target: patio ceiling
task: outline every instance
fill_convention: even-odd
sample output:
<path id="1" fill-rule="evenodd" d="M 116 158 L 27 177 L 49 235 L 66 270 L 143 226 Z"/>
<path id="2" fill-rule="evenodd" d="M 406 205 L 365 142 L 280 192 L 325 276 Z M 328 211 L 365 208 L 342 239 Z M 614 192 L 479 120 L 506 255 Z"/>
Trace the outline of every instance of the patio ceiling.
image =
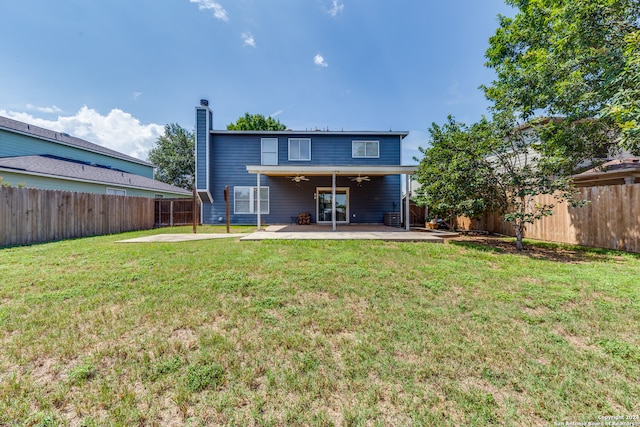
<path id="1" fill-rule="evenodd" d="M 377 176 L 407 174 L 411 175 L 415 173 L 418 166 L 413 165 L 409 166 L 342 166 L 330 165 L 326 166 L 322 165 L 295 165 L 279 166 L 275 165 L 271 166 L 265 165 L 247 165 L 246 169 L 248 173 L 270 176 L 289 176 L 293 175 L 316 176 L 330 176 L 334 174 L 337 176 L 347 176 L 360 175 Z"/>

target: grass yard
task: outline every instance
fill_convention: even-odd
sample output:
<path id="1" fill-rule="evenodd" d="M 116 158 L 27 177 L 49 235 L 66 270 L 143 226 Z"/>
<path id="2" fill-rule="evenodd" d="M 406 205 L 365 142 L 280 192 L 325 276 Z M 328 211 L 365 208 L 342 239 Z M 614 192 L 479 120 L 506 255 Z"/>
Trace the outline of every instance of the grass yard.
<path id="1" fill-rule="evenodd" d="M 562 422 L 596 422 L 605 415 L 640 415 L 640 257 L 623 253 L 551 247 L 551 251 L 571 251 L 571 258 L 519 256 L 491 247 L 464 242 L 442 244 L 365 241 L 280 241 L 240 242 L 236 239 L 167 243 L 119 244 L 116 240 L 169 231 L 165 229 L 12 248 L 0 249 L 0 426 L 250 425 L 373 426 L 434 425 L 551 425 Z M 202 232 L 220 232 L 223 228 L 205 227 Z M 190 232 L 188 227 L 172 231 Z"/>

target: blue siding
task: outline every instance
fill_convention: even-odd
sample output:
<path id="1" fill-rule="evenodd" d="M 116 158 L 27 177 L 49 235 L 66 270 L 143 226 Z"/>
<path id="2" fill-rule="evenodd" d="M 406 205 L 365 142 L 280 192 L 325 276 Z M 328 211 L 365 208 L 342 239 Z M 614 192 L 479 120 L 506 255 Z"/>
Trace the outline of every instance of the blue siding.
<path id="1" fill-rule="evenodd" d="M 54 142 L 3 130 L 0 130 L 0 157 L 9 157 L 35 155 L 52 155 L 70 159 L 98 164 L 108 166 L 134 174 L 153 179 L 153 167 L 135 163 L 101 154 L 88 151 L 82 149 L 60 144 Z"/>
<path id="2" fill-rule="evenodd" d="M 207 135 L 208 137 L 209 130 L 206 125 L 207 114 L 208 110 L 205 108 L 197 108 L 196 111 L 196 186 L 199 189 L 206 189 L 206 145 L 208 140 Z"/>
<path id="3" fill-rule="evenodd" d="M 237 215 L 233 214 L 233 186 L 256 186 L 256 175 L 246 173 L 246 165 L 259 165 L 261 161 L 261 136 L 278 137 L 278 164 L 299 166 L 310 165 L 339 165 L 343 166 L 376 165 L 381 166 L 400 165 L 401 137 L 394 135 L 360 136 L 347 133 L 340 135 L 333 134 L 288 132 L 284 135 L 236 134 L 212 132 L 210 136 L 210 154 L 209 187 L 214 200 L 214 204 L 203 204 L 203 223 L 222 223 L 225 217 L 224 186 L 230 186 L 230 198 L 231 224 L 256 224 L 256 214 Z M 351 223 L 383 223 L 385 212 L 399 211 L 401 202 L 401 186 L 399 174 L 390 176 L 374 177 L 358 186 L 347 177 L 337 177 L 337 187 L 350 187 L 349 211 Z M 297 184 L 286 177 L 273 177 L 261 176 L 261 186 L 268 186 L 270 190 L 270 213 L 260 215 L 265 223 L 288 223 L 291 217 L 303 212 L 311 212 L 313 222 L 317 221 L 315 193 L 317 187 L 331 187 L 331 176 L 310 176 L 308 181 Z M 311 138 L 311 161 L 288 161 L 288 138 Z M 354 140 L 379 140 L 380 158 L 352 158 L 352 144 Z"/>
<path id="4" fill-rule="evenodd" d="M 233 186 L 256 186 L 256 175 L 246 173 L 246 164 L 260 164 L 260 137 L 240 138 L 234 135 L 230 136 L 223 136 L 210 134 L 210 153 L 209 188 L 214 201 L 213 205 L 208 209 L 203 209 L 203 223 L 218 223 L 220 217 L 226 217 L 225 204 L 223 196 L 224 187 L 229 185 L 230 193 L 232 224 L 248 224 L 256 222 L 256 215 L 233 215 Z M 267 177 L 262 177 L 261 185 L 267 185 Z"/>
<path id="5" fill-rule="evenodd" d="M 300 166 L 305 164 L 310 165 L 349 165 L 353 166 L 362 165 L 400 165 L 401 150 L 399 137 L 382 135 L 373 137 L 353 136 L 346 133 L 342 135 L 315 133 L 292 133 L 278 138 L 278 145 L 279 153 L 278 157 L 279 165 L 291 165 Z M 289 138 L 311 138 L 311 161 L 288 161 L 288 142 Z M 352 141 L 362 141 L 364 140 L 379 140 L 380 158 L 352 158 Z M 260 136 L 255 137 L 259 142 Z"/>

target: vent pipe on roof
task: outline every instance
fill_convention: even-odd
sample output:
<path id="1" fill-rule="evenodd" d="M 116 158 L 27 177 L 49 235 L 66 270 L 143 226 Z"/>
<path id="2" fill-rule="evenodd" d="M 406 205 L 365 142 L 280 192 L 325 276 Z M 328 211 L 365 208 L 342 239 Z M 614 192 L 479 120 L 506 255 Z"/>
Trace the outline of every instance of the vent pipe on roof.
<path id="1" fill-rule="evenodd" d="M 208 107 L 209 105 L 209 101 L 206 99 L 201 99 L 200 102 L 200 106 Z"/>

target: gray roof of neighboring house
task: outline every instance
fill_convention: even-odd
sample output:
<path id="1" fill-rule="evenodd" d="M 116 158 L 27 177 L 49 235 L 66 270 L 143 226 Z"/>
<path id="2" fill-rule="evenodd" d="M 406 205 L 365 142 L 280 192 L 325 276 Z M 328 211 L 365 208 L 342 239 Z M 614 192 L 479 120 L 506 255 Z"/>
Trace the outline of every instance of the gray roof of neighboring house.
<path id="1" fill-rule="evenodd" d="M 55 142 L 64 145 L 71 146 L 123 160 L 133 162 L 147 166 L 154 166 L 150 163 L 139 159 L 107 148 L 67 134 L 46 129 L 18 121 L 0 116 L 0 129 L 3 129 Z"/>
<path id="2" fill-rule="evenodd" d="M 35 155 L 33 156 L 21 156 L 0 158 L 0 169 L 10 170 L 29 174 L 103 184 L 107 184 L 148 190 L 183 194 L 187 196 L 192 195 L 190 191 L 149 178 L 109 168 L 94 166 L 86 163 L 69 160 L 46 155 Z"/>
<path id="3" fill-rule="evenodd" d="M 578 176 L 596 173 L 600 173 L 617 171 L 639 169 L 640 167 L 640 158 L 628 157 L 629 158 L 615 159 L 607 162 L 601 165 L 586 171 L 582 173 L 577 175 Z"/>

